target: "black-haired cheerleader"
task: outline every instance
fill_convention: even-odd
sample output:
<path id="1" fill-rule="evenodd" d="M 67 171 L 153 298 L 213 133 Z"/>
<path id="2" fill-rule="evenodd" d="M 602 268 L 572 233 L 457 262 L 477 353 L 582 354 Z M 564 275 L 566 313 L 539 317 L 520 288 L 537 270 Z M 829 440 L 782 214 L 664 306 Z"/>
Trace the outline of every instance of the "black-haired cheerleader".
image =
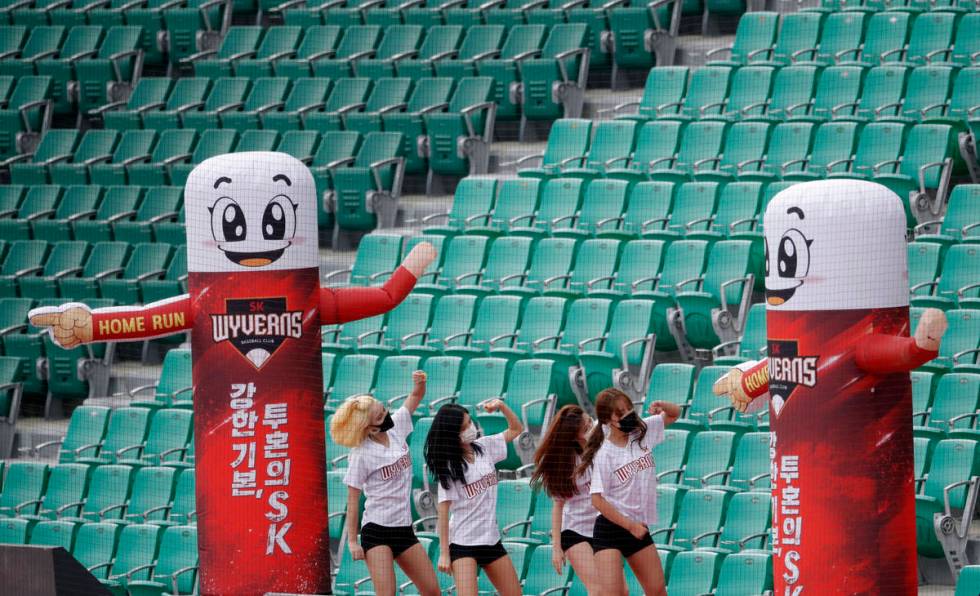
<path id="1" fill-rule="evenodd" d="M 478 592 L 477 579 L 478 569 L 482 568 L 500 596 L 521 596 L 520 583 L 512 562 L 501 542 L 496 515 L 497 485 L 498 480 L 495 465 L 507 456 L 507 443 L 514 440 L 523 430 L 520 420 L 502 400 L 492 399 L 481 405 L 486 412 L 500 411 L 508 421 L 507 431 L 480 438 L 476 426 L 465 408 L 456 404 L 445 405 L 437 412 L 425 445 L 426 464 L 438 480 L 438 526 L 440 553 L 438 564 L 439 572 L 452 573 L 459 596 L 476 596 Z"/>
<path id="2" fill-rule="evenodd" d="M 426 393 L 426 374 L 416 370 L 413 374 L 414 389 L 401 407 L 390 413 L 371 395 L 362 395 L 349 398 L 339 407 L 331 422 L 330 433 L 335 443 L 351 448 L 345 482 L 348 486 L 347 519 L 347 533 L 349 549 L 354 560 L 366 559 L 376 595 L 392 596 L 396 593 L 395 562 L 401 567 L 423 596 L 439 596 L 440 590 L 436 576 L 424 547 L 419 543 L 412 529 L 411 509 L 412 465 L 406 440 L 413 429 L 412 415 Z M 359 500 L 363 491 L 366 501 L 360 528 L 360 545 L 357 541 Z"/>
<path id="3" fill-rule="evenodd" d="M 531 481 L 541 483 L 546 493 L 555 501 L 552 513 L 552 561 L 557 573 L 563 574 L 565 560 L 570 563 L 575 573 L 590 594 L 599 595 L 592 542 L 594 524 L 598 513 L 592 503 L 590 494 L 591 468 L 580 469 L 581 459 L 589 433 L 594 427 L 593 422 L 581 407 L 574 405 L 566 405 L 559 410 L 535 454 L 535 471 Z"/>
<path id="4" fill-rule="evenodd" d="M 618 389 L 608 389 L 599 393 L 596 400 L 596 414 L 600 425 L 589 436 L 579 470 L 592 469 L 591 493 L 593 504 L 599 513 L 594 525 L 593 542 L 599 587 L 598 594 L 605 596 L 628 596 L 622 565 L 624 557 L 648 596 L 666 596 L 665 579 L 659 557 L 647 527 L 657 521 L 656 477 L 652 448 L 664 440 L 664 429 L 680 416 L 680 407 L 669 402 L 656 401 L 651 404 L 648 417 L 640 420 L 628 395 Z"/>

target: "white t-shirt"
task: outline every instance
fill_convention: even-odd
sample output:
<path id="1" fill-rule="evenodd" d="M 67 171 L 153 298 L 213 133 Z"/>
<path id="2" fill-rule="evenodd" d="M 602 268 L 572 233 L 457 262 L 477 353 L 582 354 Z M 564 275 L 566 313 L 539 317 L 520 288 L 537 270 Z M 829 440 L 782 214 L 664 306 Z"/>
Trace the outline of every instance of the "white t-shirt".
<path id="1" fill-rule="evenodd" d="M 570 530 L 588 538 L 593 536 L 594 523 L 599 512 L 592 506 L 590 489 L 592 470 L 588 469 L 581 475 L 576 478 L 577 494 L 564 501 L 564 506 L 562 512 L 562 518 L 561 531 Z M 580 459 L 576 460 L 576 469 L 580 463 Z"/>
<path id="2" fill-rule="evenodd" d="M 591 494 L 600 494 L 621 513 L 633 520 L 649 525 L 656 523 L 657 519 L 656 494 L 656 472 L 651 449 L 664 440 L 664 420 L 661 414 L 642 419 L 647 425 L 647 432 L 642 442 L 634 442 L 631 437 L 625 447 L 618 447 L 607 438 L 602 444 L 594 459 L 592 474 Z"/>
<path id="3" fill-rule="evenodd" d="M 371 439 L 365 439 L 361 444 L 350 451 L 345 479 L 345 484 L 363 491 L 366 499 L 361 525 L 372 523 L 387 527 L 410 526 L 412 522 L 410 506 L 412 482 L 412 462 L 406 440 L 413 427 L 411 414 L 406 408 L 402 407 L 390 413 L 395 426 L 387 431 L 389 443 L 388 448 Z"/>
<path id="4" fill-rule="evenodd" d="M 494 435 L 478 438 L 474 443 L 482 448 L 483 454 L 474 453 L 475 461 L 469 464 L 464 475 L 465 483 L 453 482 L 447 490 L 439 483 L 438 494 L 438 502 L 451 501 L 450 511 L 449 532 L 450 543 L 464 546 L 493 545 L 501 540 L 496 516 L 497 490 L 498 479 L 495 464 L 507 456 L 507 445 L 502 432 Z"/>

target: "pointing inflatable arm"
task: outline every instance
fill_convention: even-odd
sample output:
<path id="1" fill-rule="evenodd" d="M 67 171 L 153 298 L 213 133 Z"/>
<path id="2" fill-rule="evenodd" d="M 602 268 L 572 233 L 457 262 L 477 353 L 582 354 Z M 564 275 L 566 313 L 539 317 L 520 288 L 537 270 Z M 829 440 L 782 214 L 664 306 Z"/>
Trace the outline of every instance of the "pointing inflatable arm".
<path id="1" fill-rule="evenodd" d="M 768 358 L 755 361 L 738 364 L 713 384 L 712 391 L 719 396 L 728 397 L 731 401 L 734 408 L 741 413 L 753 413 L 762 409 L 768 404 L 768 391 L 769 383 Z"/>
<path id="2" fill-rule="evenodd" d="M 884 374 L 898 372 L 909 371 L 937 357 L 941 339 L 947 328 L 948 322 L 944 312 L 938 309 L 927 309 L 922 315 L 913 337 L 906 337 L 887 335 L 873 335 L 864 340 L 856 347 L 855 356 L 858 366 L 864 371 Z"/>

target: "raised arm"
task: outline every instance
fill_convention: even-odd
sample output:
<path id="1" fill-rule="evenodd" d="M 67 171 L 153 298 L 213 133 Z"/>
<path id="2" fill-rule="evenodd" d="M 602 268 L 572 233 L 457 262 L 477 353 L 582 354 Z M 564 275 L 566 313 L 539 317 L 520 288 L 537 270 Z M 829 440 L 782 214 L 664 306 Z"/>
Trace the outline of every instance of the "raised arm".
<path id="1" fill-rule="evenodd" d="M 738 364 L 714 383 L 712 390 L 716 395 L 729 398 L 737 411 L 743 413 L 760 409 L 766 400 L 757 398 L 765 398 L 769 390 L 769 380 L 768 359 L 765 358 L 757 361 Z"/>
<path id="2" fill-rule="evenodd" d="M 499 399 L 492 399 L 483 404 L 483 409 L 489 413 L 500 411 L 508 421 L 508 427 L 504 433 L 504 441 L 511 442 L 521 434 L 524 430 L 522 422 L 519 418 L 503 400 Z"/>
<path id="3" fill-rule="evenodd" d="M 321 325 L 338 324 L 375 316 L 390 311 L 406 298 L 414 287 L 417 280 L 436 256 L 436 250 L 431 244 L 423 242 L 415 246 L 389 280 L 382 287 L 358 287 L 336 288 L 324 287 L 320 289 L 320 307 Z"/>
<path id="4" fill-rule="evenodd" d="M 418 370 L 413 372 L 413 379 L 414 385 L 412 390 L 405 402 L 404 406 L 410 413 L 414 413 L 424 397 L 426 390 L 427 375 L 424 371 Z"/>
<path id="5" fill-rule="evenodd" d="M 42 307 L 31 310 L 28 314 L 31 324 L 38 327 L 47 327 L 54 342 L 65 349 L 70 349 L 85 343 L 139 340 L 175 334 L 189 329 L 193 323 L 191 301 L 188 294 L 178 296 L 141 306 L 108 307 L 93 310 L 81 303 L 68 303 L 55 307 Z"/>
<path id="6" fill-rule="evenodd" d="M 858 344 L 855 351 L 856 362 L 861 369 L 867 372 L 884 374 L 909 371 L 937 357 L 941 339 L 949 325 L 944 312 L 938 309 L 928 309 L 923 313 L 913 337 L 907 337 L 875 334 L 870 336 Z"/>

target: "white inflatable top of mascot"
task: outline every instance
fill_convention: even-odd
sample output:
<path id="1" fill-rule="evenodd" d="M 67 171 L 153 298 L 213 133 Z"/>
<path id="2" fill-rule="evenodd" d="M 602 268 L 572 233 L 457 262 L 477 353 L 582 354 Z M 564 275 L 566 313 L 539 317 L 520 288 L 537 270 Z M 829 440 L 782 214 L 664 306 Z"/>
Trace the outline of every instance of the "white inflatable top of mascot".
<path id="1" fill-rule="evenodd" d="M 884 186 L 869 182 L 853 180 L 826 180 L 798 184 L 779 192 L 770 202 L 764 216 L 764 232 L 766 244 L 766 285 L 768 309 L 789 311 L 858 309 L 906 306 L 909 300 L 905 210 L 900 198 Z"/>
<path id="2" fill-rule="evenodd" d="M 318 267 L 318 247 L 316 192 L 312 174 L 302 162 L 287 154 L 271 152 L 245 152 L 217 156 L 204 161 L 191 172 L 185 186 L 184 202 L 187 236 L 188 272 L 233 272 L 283 270 Z"/>

